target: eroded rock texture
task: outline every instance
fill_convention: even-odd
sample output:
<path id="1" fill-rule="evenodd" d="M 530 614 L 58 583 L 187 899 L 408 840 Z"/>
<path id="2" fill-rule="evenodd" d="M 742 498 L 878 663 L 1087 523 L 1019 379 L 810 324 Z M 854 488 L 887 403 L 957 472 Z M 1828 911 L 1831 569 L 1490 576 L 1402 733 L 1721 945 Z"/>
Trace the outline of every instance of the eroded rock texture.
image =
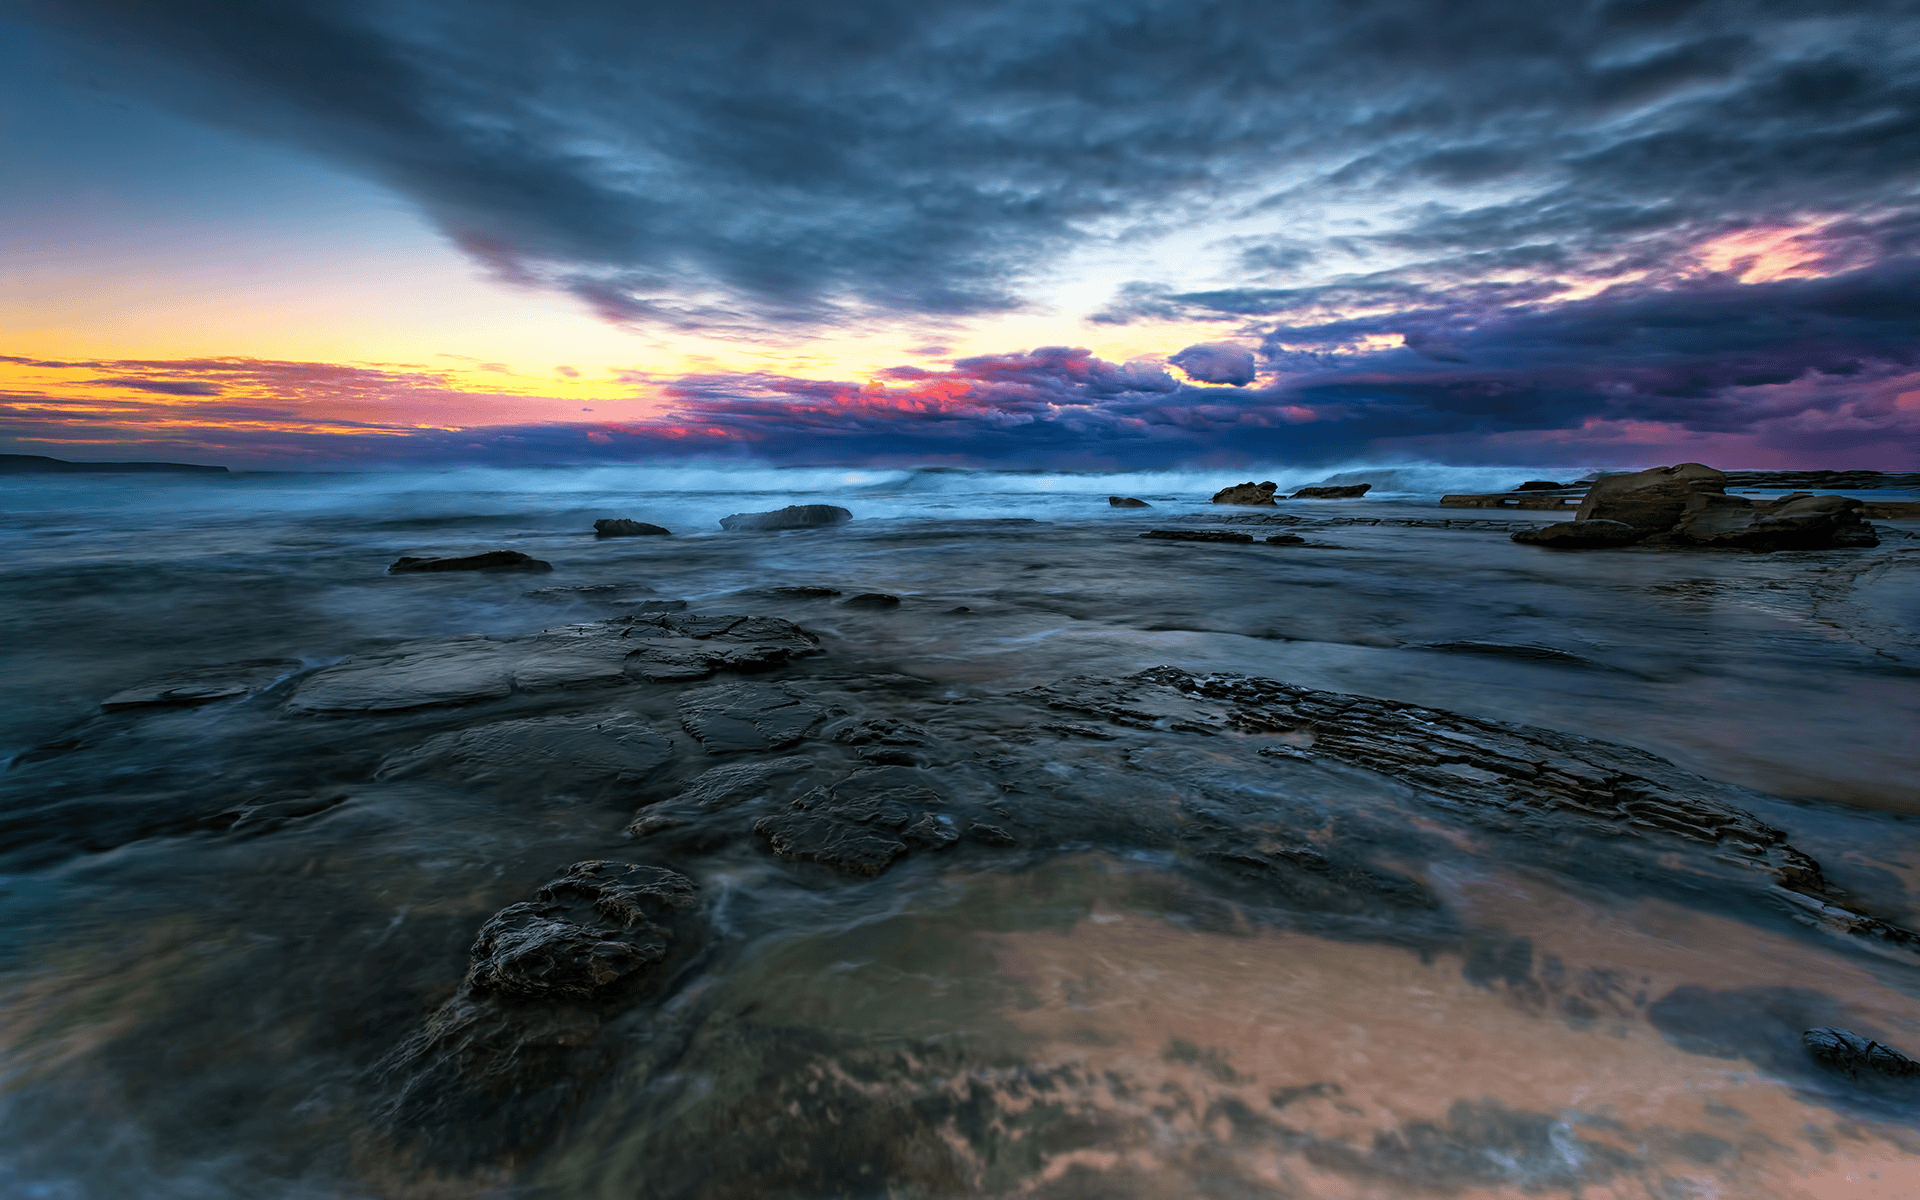
<path id="1" fill-rule="evenodd" d="M 799 627 L 780 618 L 733 615 L 714 616 L 674 613 L 643 613 L 602 621 L 554 628 L 524 639 L 461 638 L 402 644 L 382 654 L 355 656 L 305 679 L 287 706 L 294 711 L 329 713 L 377 711 L 465 703 L 555 688 L 620 685 L 630 681 L 670 682 L 702 679 L 720 671 L 751 672 L 773 668 L 816 650 L 817 639 Z"/>
<path id="2" fill-rule="evenodd" d="M 618 1055 L 601 1037 L 604 1024 L 661 986 L 695 950 L 694 911 L 699 891 L 690 879 L 665 868 L 601 861 L 576 863 L 536 892 L 532 900 L 507 907 L 483 925 L 471 950 L 472 964 L 462 988 L 374 1069 L 375 1080 L 389 1092 L 379 1123 L 389 1138 L 442 1166 L 459 1167 L 521 1154 L 540 1145 Z"/>

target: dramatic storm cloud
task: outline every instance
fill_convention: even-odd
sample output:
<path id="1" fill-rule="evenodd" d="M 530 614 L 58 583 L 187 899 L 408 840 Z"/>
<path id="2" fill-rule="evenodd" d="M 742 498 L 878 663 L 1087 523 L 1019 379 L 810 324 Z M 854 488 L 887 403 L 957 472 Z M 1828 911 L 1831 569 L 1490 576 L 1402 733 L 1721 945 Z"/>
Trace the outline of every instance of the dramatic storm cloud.
<path id="1" fill-rule="evenodd" d="M 1583 437 L 1627 455 L 1712 434 L 1759 448 L 1912 455 L 1920 197 L 1920 11 L 1904 0 L 1627 0 L 1530 6 L 1492 0 L 845 0 L 834 4 L 321 0 L 21 0 L 19 10 L 110 88 L 354 173 L 405 200 L 501 285 L 561 295 L 623 329 L 753 349 L 832 338 L 888 321 L 919 325 L 920 364 L 784 370 L 703 350 L 680 369 L 635 371 L 680 434 L 851 456 L 923 453 L 982 458 L 1486 453 Z M 933 363 L 954 329 L 1064 312 L 1105 355 L 1040 348 Z M 180 399 L 219 395 L 220 379 L 113 375 L 95 383 Z"/>
<path id="2" fill-rule="evenodd" d="M 713 322 L 803 320 L 846 305 L 948 315 L 1006 306 L 1074 246 L 1185 224 L 1231 224 L 1233 251 L 1250 278 L 1395 258 L 1421 262 L 1431 281 L 1500 270 L 1579 278 L 1657 263 L 1685 238 L 1813 213 L 1912 209 L 1910 169 L 1920 151 L 1920 18 L 1907 3 L 1721 3 L 1657 0 L 1543 6 L 1468 0 L 1381 3 L 1281 2 L 846 0 L 836 4 L 598 2 L 417 4 L 315 0 L 49 0 L 30 9 L 116 53 L 122 71 L 198 114 L 325 153 L 410 194 L 452 238 L 507 277 L 550 280 L 617 319 Z M 1896 221 L 1877 232 L 1882 250 L 1907 247 L 1913 227 Z"/>

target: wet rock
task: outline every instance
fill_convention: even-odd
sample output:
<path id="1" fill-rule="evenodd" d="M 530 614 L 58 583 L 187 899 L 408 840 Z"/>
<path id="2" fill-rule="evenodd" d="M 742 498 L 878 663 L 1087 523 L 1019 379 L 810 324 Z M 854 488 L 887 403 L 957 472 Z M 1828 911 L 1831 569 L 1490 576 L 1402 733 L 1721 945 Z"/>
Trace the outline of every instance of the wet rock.
<path id="1" fill-rule="evenodd" d="M 357 656 L 315 673 L 302 682 L 287 706 L 294 711 L 328 712 L 379 711 L 471 702 L 505 696 L 512 692 L 512 670 L 519 658 L 510 643 L 477 637 L 402 645 L 385 654 Z"/>
<path id="2" fill-rule="evenodd" d="M 389 574 L 427 573 L 461 571 L 505 572 L 551 572 L 553 568 L 551 564 L 517 551 L 497 550 L 473 555 L 454 557 L 402 557 L 388 568 Z"/>
<path id="3" fill-rule="evenodd" d="M 1248 506 L 1271 506 L 1275 504 L 1274 496 L 1277 490 L 1277 483 L 1269 481 L 1258 483 L 1249 482 L 1230 486 L 1219 491 L 1212 496 L 1212 503 Z"/>
<path id="4" fill-rule="evenodd" d="M 1877 546 L 1878 539 L 1862 521 L 1863 502 L 1849 497 L 1802 495 L 1790 496 L 1771 504 L 1756 504 L 1746 498 L 1709 493 L 1690 496 L 1684 515 L 1670 533 L 1674 541 L 1697 546 L 1768 551 L 1825 549 L 1846 546 Z"/>
<path id="5" fill-rule="evenodd" d="M 1628 546 L 1647 536 L 1646 531 L 1620 521 L 1608 519 L 1587 519 L 1552 524 L 1535 529 L 1524 530 L 1513 533 L 1510 540 L 1518 543 L 1539 545 L 1556 549 L 1589 549 Z"/>
<path id="6" fill-rule="evenodd" d="M 682 874 L 656 867 L 590 860 L 576 864 L 536 893 L 532 901 L 503 909 L 482 927 L 470 953 L 471 964 L 462 988 L 372 1070 L 372 1080 L 389 1095 L 374 1113 L 375 1127 L 428 1164 L 454 1170 L 526 1154 L 542 1145 L 583 1094 L 617 1059 L 600 1034 L 615 1013 L 666 988 L 697 947 L 696 886 Z"/>
<path id="7" fill-rule="evenodd" d="M 532 901 L 504 908 L 483 926 L 471 950 L 472 964 L 466 985 L 473 990 L 521 998 L 591 999 L 601 996 L 665 958 L 681 913 L 694 906 L 698 890 L 689 878 L 662 868 L 591 860 L 568 867 L 561 878 L 540 888 Z"/>
<path id="8" fill-rule="evenodd" d="M 1293 499 L 1338 499 L 1363 497 L 1370 489 L 1372 485 L 1363 483 L 1354 485 L 1309 487 L 1300 488 L 1289 497 Z"/>
<path id="9" fill-rule="evenodd" d="M 1250 543 L 1254 541 L 1254 535 L 1226 530 L 1183 529 L 1177 530 L 1162 530 L 1146 531 L 1137 536 L 1145 539 L 1215 543 Z"/>
<path id="10" fill-rule="evenodd" d="M 1060 710 L 1082 712 L 1132 729 L 1305 737 L 1315 760 L 1330 757 L 1401 780 L 1449 809 L 1503 828 L 1523 829 L 1537 819 L 1543 835 L 1562 840 L 1577 830 L 1619 837 L 1676 837 L 1713 849 L 1713 858 L 1772 879 L 1772 894 L 1798 920 L 1904 954 L 1920 951 L 1920 935 L 1849 908 L 1847 899 L 1825 880 L 1816 862 L 1790 845 L 1785 835 L 1742 809 L 1709 797 L 1709 785 L 1646 753 L 1545 729 L 1480 720 L 1449 712 L 1232 674 L 1199 675 L 1162 666 L 1122 680 L 1072 679 L 1019 694 Z M 1298 761 L 1298 742 L 1288 743 L 1277 761 Z"/>
<path id="11" fill-rule="evenodd" d="M 471 702 L 557 688 L 621 685 L 634 680 L 673 681 L 703 679 L 719 671 L 755 672 L 783 665 L 794 657 L 817 652 L 817 638 L 782 618 L 670 613 L 643 613 L 545 630 L 529 638 L 503 640 L 468 638 L 402 644 L 383 654 L 356 656 L 307 677 L 287 704 L 290 710 L 313 712 L 372 712 Z"/>
<path id="12" fill-rule="evenodd" d="M 508 720 L 441 734 L 414 749 L 390 756 L 381 766 L 378 778 L 392 778 L 427 772 L 445 773 L 474 784 L 515 783 L 542 789 L 610 783 L 632 783 L 645 779 L 673 758 L 672 743 L 630 713 Z"/>
<path id="13" fill-rule="evenodd" d="M 876 610 L 896 608 L 902 603 L 898 596 L 890 594 L 869 592 L 855 595 L 842 602 L 840 606 L 846 608 Z"/>
<path id="14" fill-rule="evenodd" d="M 1307 539 L 1300 535 L 1287 533 L 1273 534 L 1265 539 L 1266 544 L 1277 545 L 1307 545 Z"/>
<path id="15" fill-rule="evenodd" d="M 606 538 L 642 536 L 671 536 L 671 531 L 661 526 L 629 519 L 601 519 L 593 522 L 597 537 Z"/>
<path id="16" fill-rule="evenodd" d="M 1017 839 L 1005 829 L 989 824 L 976 822 L 969 825 L 967 835 L 970 839 L 985 845 L 1000 847 L 1017 845 Z"/>
<path id="17" fill-rule="evenodd" d="M 713 767 L 696 778 L 676 799 L 676 804 L 689 804 L 702 811 L 717 811 L 764 798 L 770 794 L 776 781 L 790 778 L 813 768 L 812 759 L 794 756 L 758 763 L 729 764 Z"/>
<path id="18" fill-rule="evenodd" d="M 1512 490 L 1519 492 L 1544 491 L 1566 490 L 1579 486 L 1578 484 L 1565 484 L 1552 481 L 1533 480 L 1521 483 Z"/>
<path id="19" fill-rule="evenodd" d="M 1600 665 L 1587 657 L 1549 646 L 1499 643 L 1467 640 L 1412 644 L 1406 648 L 1513 658 L 1530 661 L 1550 662 L 1583 667 L 1595 667 Z"/>
<path id="20" fill-rule="evenodd" d="M 1133 497 L 1109 496 L 1108 501 L 1110 506 L 1116 508 L 1142 508 L 1153 507 L 1147 502 Z"/>
<path id="21" fill-rule="evenodd" d="M 789 585 L 745 590 L 738 595 L 747 597 L 778 601 L 800 601 L 825 599 L 839 596 L 843 593 L 838 589 L 822 586 L 798 585 Z"/>
<path id="22" fill-rule="evenodd" d="M 935 811 L 944 801 L 931 789 L 902 781 L 899 773 L 884 768 L 857 772 L 829 787 L 817 788 L 791 802 L 788 810 L 759 819 L 753 828 L 778 858 L 813 862 L 852 876 L 874 876 L 910 851 L 909 843 L 928 849 L 943 849 L 958 839 L 951 835 L 950 820 Z"/>
<path id="23" fill-rule="evenodd" d="M 100 702 L 101 709 L 111 712 L 157 707 L 190 707 L 247 695 L 271 685 L 303 668 L 301 661 L 288 659 L 252 660 L 180 671 L 157 677 L 115 693 Z"/>
<path id="24" fill-rule="evenodd" d="M 825 715 L 825 711 L 797 693 L 779 685 L 734 685 L 691 692 L 681 698 L 679 709 L 683 725 L 712 754 L 782 749 L 799 743 Z"/>
<path id="25" fill-rule="evenodd" d="M 791 506 L 770 512 L 732 514 L 721 519 L 722 528 L 732 531 L 777 530 L 819 527 L 852 520 L 852 512 L 842 507 L 820 504 Z"/>
<path id="26" fill-rule="evenodd" d="M 1654 468 L 1636 473 L 1603 476 L 1595 481 L 1577 510 L 1575 522 L 1600 519 L 1622 522 L 1646 533 L 1669 529 L 1680 521 L 1695 495 L 1725 493 L 1726 474 L 1699 463 L 1684 463 L 1673 466 Z"/>
<path id="27" fill-rule="evenodd" d="M 1844 1029 L 1825 1027 L 1806 1030 L 1802 1039 L 1809 1054 L 1825 1065 L 1855 1078 L 1863 1076 L 1886 1080 L 1910 1080 L 1920 1076 L 1920 1063 L 1892 1048 Z"/>
<path id="28" fill-rule="evenodd" d="M 818 639 L 798 626 L 779 618 L 767 617 L 640 614 L 624 619 L 629 625 L 621 634 L 626 652 L 623 668 L 628 676 L 658 682 L 702 679 L 719 671 L 756 672 L 784 665 L 793 658 L 818 652 Z"/>
<path id="29" fill-rule="evenodd" d="M 1541 492 L 1516 492 L 1509 493 L 1483 494 L 1448 494 L 1441 497 L 1439 503 L 1441 507 L 1458 508 L 1506 508 L 1524 510 L 1556 510 L 1576 508 L 1581 498 L 1577 495 Z"/>

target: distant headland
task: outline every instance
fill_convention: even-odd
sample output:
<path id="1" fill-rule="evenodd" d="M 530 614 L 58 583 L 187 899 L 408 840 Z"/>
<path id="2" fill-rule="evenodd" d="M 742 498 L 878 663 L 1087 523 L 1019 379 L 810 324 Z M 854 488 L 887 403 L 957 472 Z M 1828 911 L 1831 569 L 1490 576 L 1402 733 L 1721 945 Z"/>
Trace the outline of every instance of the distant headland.
<path id="1" fill-rule="evenodd" d="M 229 468 L 221 466 L 141 461 L 115 462 L 72 462 L 43 456 L 8 454 L 0 454 L 0 475 L 86 473 L 229 473 Z"/>

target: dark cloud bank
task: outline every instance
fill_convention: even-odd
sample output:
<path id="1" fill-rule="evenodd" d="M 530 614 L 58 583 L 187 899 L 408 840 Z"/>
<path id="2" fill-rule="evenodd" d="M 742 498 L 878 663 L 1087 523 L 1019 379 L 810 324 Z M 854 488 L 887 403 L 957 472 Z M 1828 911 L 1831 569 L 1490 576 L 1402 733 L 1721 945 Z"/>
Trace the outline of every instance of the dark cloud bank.
<path id="1" fill-rule="evenodd" d="M 349 0 L 28 0 L 25 12 L 113 63 L 119 79 L 202 116 L 329 157 L 406 193 L 456 242 L 503 277 L 565 289 L 614 320 L 809 333 L 880 312 L 942 318 L 1010 308 L 1093 229 L 1172 228 L 1205 212 L 1255 218 L 1232 244 L 1243 283 L 1207 293 L 1136 283 L 1095 318 L 1111 323 L 1177 317 L 1219 322 L 1220 336 L 1172 356 L 1191 383 L 1051 351 L 957 363 L 943 403 L 891 408 L 831 383 L 730 376 L 675 383 L 684 423 L 796 457 L 1335 457 L 1368 447 L 1492 449 L 1588 428 L 1631 445 L 1635 423 L 1661 423 L 1676 436 L 1735 436 L 1801 456 L 1913 454 L 1912 367 L 1920 219 L 1920 14 L 1910 2 L 1641 0 L 1521 6 L 1504 0 L 1017 3 L 857 0 L 834 3 L 356 3 Z M 1712 240 L 1766 228 L 1804 228 L 1794 280 L 1697 255 Z M 1391 215 L 1306 235 L 1293 215 L 1347 204 Z M 1273 385 L 1261 387 L 1237 346 L 1258 347 Z"/>

